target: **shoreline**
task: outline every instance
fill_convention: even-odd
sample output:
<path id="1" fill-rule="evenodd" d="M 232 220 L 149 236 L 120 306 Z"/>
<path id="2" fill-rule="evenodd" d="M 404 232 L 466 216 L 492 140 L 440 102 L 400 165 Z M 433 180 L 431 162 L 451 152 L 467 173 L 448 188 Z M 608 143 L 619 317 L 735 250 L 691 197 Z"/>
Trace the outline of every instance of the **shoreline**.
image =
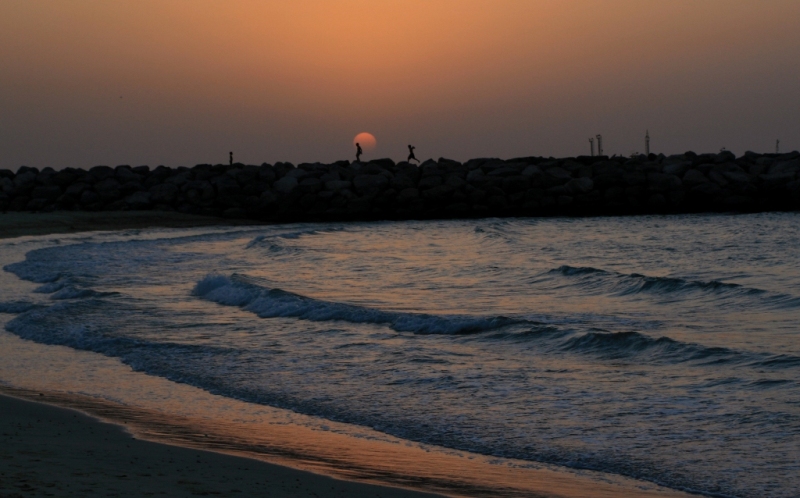
<path id="1" fill-rule="evenodd" d="M 249 471 L 236 476 L 263 496 L 299 496 L 292 487 L 290 493 L 265 495 L 254 464 L 272 465 L 263 471 L 275 476 L 270 480 L 294 486 L 299 478 L 310 491 L 306 496 L 375 496 L 374 488 L 379 496 L 469 496 L 650 497 L 685 497 L 690 495 L 649 483 L 612 475 L 558 468 L 531 462 L 504 460 L 401 440 L 364 428 L 315 419 L 284 410 L 224 398 L 193 387 L 137 372 L 115 359 L 88 352 L 30 342 L 4 331 L 0 332 L 0 406 L 5 407 L 5 395 L 88 414 L 93 428 L 71 429 L 77 433 L 94 436 L 67 444 L 58 466 L 46 465 L 41 475 L 68 463 L 70 450 L 86 444 L 102 444 L 96 424 L 112 424 L 120 434 L 112 448 L 103 450 L 119 453 L 118 467 L 107 470 L 99 483 L 112 489 L 119 481 L 116 475 L 128 474 L 133 456 L 146 455 L 128 449 L 131 441 L 160 445 L 154 455 L 164 455 L 165 448 L 183 448 L 187 452 L 182 465 L 169 468 L 201 471 L 202 479 L 155 480 L 179 493 L 190 494 L 178 481 L 205 483 L 212 488 L 227 483 L 219 473 L 207 476 L 193 459 L 197 451 L 209 452 L 222 458 L 219 469 L 236 467 L 223 458 L 238 458 L 251 463 Z M 131 221 L 127 228 L 145 228 L 136 213 L 90 213 L 84 224 L 68 226 L 74 232 L 112 226 L 106 230 L 123 229 L 120 224 Z M 19 215 L 16 236 L 41 235 L 52 228 L 52 222 L 40 214 Z M 159 228 L 174 222 L 179 226 L 250 225 L 181 215 L 154 225 Z M 32 433 L 15 442 L 16 451 L 29 451 L 43 435 Z M 329 482 L 346 483 L 355 487 L 344 495 L 331 492 Z M 12 459 L 2 459 L 5 475 L 10 475 Z M 22 476 L 16 484 L 31 486 L 33 481 Z M 0 315 L 0 327 L 11 317 Z M 41 487 L 53 482 L 40 479 Z M 7 424 L 5 413 L 0 423 Z"/>
<path id="2" fill-rule="evenodd" d="M 0 466 L 0 496 L 17 496 L 18 491 L 27 496 L 107 496 L 150 496 L 162 494 L 173 496 L 208 495 L 237 496 L 303 497 L 336 496 L 403 498 L 434 498 L 439 495 L 342 480 L 244 457 L 200 449 L 169 445 L 139 439 L 131 434 L 122 426 L 101 421 L 76 410 L 8 395 L 5 389 L 0 389 Z"/>

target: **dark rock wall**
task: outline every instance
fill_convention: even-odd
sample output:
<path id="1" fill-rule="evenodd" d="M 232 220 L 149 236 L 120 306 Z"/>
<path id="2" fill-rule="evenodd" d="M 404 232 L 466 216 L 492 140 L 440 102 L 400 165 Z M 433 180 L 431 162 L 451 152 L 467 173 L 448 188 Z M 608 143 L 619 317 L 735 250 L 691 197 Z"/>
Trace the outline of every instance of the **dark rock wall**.
<path id="1" fill-rule="evenodd" d="M 529 157 L 506 160 L 480 158 L 461 163 L 449 159 L 430 160 L 419 166 L 382 159 L 359 164 L 342 161 L 331 164 L 218 165 L 199 165 L 192 168 L 97 166 L 87 170 L 69 168 L 59 171 L 22 167 L 18 171 L 0 170 L 0 211 L 107 210 L 158 210 L 274 221 L 453 218 L 468 217 L 631 214 L 730 211 L 800 210 L 800 153 L 776 154 L 747 153 L 738 159 L 730 152 L 700 155 L 690 152 L 681 155 L 667 156 L 547 158 Z"/>

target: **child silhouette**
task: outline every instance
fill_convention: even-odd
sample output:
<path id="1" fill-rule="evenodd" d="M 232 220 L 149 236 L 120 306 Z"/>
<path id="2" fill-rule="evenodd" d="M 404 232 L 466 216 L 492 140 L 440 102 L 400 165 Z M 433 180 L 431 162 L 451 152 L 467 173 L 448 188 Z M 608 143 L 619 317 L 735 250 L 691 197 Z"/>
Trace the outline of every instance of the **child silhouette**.
<path id="1" fill-rule="evenodd" d="M 361 156 L 363 152 L 361 147 L 359 143 L 356 143 L 357 150 L 356 153 L 356 162 L 360 162 L 360 156 Z"/>

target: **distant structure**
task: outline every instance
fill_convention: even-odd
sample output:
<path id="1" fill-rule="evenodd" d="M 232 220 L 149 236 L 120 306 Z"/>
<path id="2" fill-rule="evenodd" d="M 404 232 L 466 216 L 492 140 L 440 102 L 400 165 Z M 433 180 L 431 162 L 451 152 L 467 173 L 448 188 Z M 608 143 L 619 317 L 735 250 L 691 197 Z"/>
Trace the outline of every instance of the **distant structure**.
<path id="1" fill-rule="evenodd" d="M 594 138 L 589 138 L 590 148 L 592 158 L 595 154 L 594 145 Z"/>
<path id="2" fill-rule="evenodd" d="M 649 156 L 650 152 L 650 141 L 649 130 L 646 131 L 645 142 L 645 154 Z"/>
<path id="3" fill-rule="evenodd" d="M 599 156 L 603 156 L 602 136 L 603 135 L 597 134 L 599 135 L 596 135 L 598 147 L 598 154 Z"/>
<path id="4" fill-rule="evenodd" d="M 776 140 L 776 154 L 780 154 L 780 139 Z"/>

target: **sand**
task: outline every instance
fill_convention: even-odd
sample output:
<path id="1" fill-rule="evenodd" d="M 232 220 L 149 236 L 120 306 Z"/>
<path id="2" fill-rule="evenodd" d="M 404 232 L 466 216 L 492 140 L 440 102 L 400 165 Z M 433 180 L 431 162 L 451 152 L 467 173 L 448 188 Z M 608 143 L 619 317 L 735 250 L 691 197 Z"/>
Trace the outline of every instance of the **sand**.
<path id="1" fill-rule="evenodd" d="M 337 497 L 432 497 L 436 495 L 344 481 L 245 458 L 154 443 L 135 439 L 121 427 L 104 423 L 76 411 L 0 395 L 0 497 L 61 496 L 100 496 L 135 497 L 150 496 Z"/>

